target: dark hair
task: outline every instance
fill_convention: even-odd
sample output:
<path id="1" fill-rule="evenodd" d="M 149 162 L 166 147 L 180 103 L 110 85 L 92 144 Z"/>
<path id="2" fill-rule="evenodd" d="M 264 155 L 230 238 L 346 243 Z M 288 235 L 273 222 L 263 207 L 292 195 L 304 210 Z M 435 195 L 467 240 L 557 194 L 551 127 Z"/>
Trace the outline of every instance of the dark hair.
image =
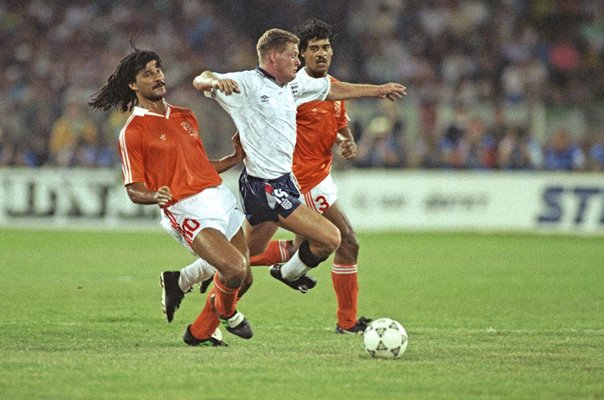
<path id="1" fill-rule="evenodd" d="M 309 41 L 313 39 L 329 39 L 332 46 L 334 45 L 335 36 L 330 25 L 323 21 L 315 18 L 313 18 L 306 21 L 302 24 L 296 27 L 295 31 L 300 40 L 299 47 L 300 54 L 301 53 L 306 50 Z"/>
<path id="2" fill-rule="evenodd" d="M 107 80 L 104 86 L 95 94 L 93 98 L 88 104 L 93 108 L 97 110 L 107 111 L 113 108 L 120 110 L 123 112 L 131 111 L 138 102 L 135 92 L 129 88 L 129 84 L 135 81 L 137 73 L 144 69 L 150 61 L 156 61 L 158 67 L 161 67 L 161 59 L 154 51 L 140 50 L 132 46 L 132 52 L 121 60 L 115 71 Z"/>

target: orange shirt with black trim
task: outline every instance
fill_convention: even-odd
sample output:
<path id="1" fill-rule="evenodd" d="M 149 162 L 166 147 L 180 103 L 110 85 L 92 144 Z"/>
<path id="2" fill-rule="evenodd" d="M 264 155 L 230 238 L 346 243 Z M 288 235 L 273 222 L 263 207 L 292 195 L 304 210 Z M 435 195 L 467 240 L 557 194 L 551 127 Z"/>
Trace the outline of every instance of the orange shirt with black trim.
<path id="1" fill-rule="evenodd" d="M 297 125 L 297 135 L 293 161 L 293 172 L 303 193 L 309 191 L 318 184 L 330 174 L 333 159 L 332 148 L 336 141 L 337 132 L 348 125 L 349 120 L 346 114 L 345 103 L 341 101 L 312 101 L 300 105 L 297 109 L 296 121 Z M 328 76 L 333 83 L 338 81 L 334 77 Z"/>
<path id="2" fill-rule="evenodd" d="M 122 160 L 122 172 L 125 185 L 142 181 L 148 189 L 155 191 L 164 186 L 169 186 L 174 202 L 199 193 L 209 187 L 220 185 L 223 181 L 210 162 L 198 131 L 198 122 L 192 111 L 188 109 L 168 105 L 166 115 L 157 114 L 140 107 L 135 107 L 119 136 L 119 149 Z"/>

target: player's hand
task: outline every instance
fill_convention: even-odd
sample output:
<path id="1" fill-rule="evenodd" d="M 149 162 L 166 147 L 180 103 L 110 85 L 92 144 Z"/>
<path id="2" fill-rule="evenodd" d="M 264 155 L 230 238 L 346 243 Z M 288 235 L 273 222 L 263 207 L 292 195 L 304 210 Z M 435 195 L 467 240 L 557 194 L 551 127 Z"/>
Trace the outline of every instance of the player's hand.
<path id="1" fill-rule="evenodd" d="M 240 93 L 240 91 L 237 82 L 231 79 L 215 79 L 212 83 L 213 90 L 217 90 L 222 92 L 228 96 L 234 93 Z"/>
<path id="2" fill-rule="evenodd" d="M 170 189 L 168 186 L 161 186 L 155 194 L 155 200 L 158 205 L 163 208 L 164 207 L 168 206 L 171 201 L 172 201 L 172 197 Z"/>
<path id="3" fill-rule="evenodd" d="M 236 132 L 232 137 L 231 139 L 234 151 L 233 156 L 237 158 L 239 161 L 243 160 L 246 156 L 245 152 L 241 143 L 239 132 Z"/>
<path id="4" fill-rule="evenodd" d="M 357 146 L 354 140 L 348 138 L 344 138 L 338 142 L 339 152 L 340 156 L 347 160 L 353 159 L 357 154 Z"/>
<path id="5" fill-rule="evenodd" d="M 382 99 L 387 99 L 391 101 L 395 101 L 405 96 L 406 96 L 406 86 L 396 83 L 388 83 L 380 86 L 381 91 L 382 93 L 378 97 Z"/>

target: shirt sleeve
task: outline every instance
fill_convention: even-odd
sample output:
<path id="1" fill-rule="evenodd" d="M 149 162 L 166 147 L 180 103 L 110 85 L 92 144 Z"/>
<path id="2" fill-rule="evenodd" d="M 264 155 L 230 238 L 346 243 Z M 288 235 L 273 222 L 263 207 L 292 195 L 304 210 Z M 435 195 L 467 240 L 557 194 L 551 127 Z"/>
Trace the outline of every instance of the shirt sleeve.
<path id="1" fill-rule="evenodd" d="M 139 127 L 134 127 L 130 125 L 123 129 L 120 135 L 118 145 L 122 162 L 122 170 L 124 185 L 139 182 L 144 182 L 143 146 L 142 135 Z"/>
<path id="2" fill-rule="evenodd" d="M 294 81 L 290 82 L 290 87 L 292 91 L 297 106 L 298 105 L 315 100 L 325 100 L 330 91 L 331 83 L 328 77 L 320 78 L 312 78 L 302 74 L 298 74 Z"/>
<path id="3" fill-rule="evenodd" d="M 348 126 L 350 120 L 346 112 L 346 108 L 345 103 L 342 99 L 342 101 L 339 101 L 339 109 L 337 115 L 337 129 L 339 132 L 339 130 Z"/>
<path id="4" fill-rule="evenodd" d="M 249 90 L 249 82 L 245 79 L 244 75 L 238 72 L 232 72 L 223 74 L 219 73 L 215 73 L 215 76 L 219 79 L 231 79 L 237 82 L 240 92 L 241 93 L 234 93 L 228 96 L 222 92 L 217 90 L 213 90 L 210 92 L 206 91 L 205 94 L 208 97 L 214 97 L 220 104 L 229 109 L 233 109 L 244 105 L 245 103 L 242 99 Z"/>

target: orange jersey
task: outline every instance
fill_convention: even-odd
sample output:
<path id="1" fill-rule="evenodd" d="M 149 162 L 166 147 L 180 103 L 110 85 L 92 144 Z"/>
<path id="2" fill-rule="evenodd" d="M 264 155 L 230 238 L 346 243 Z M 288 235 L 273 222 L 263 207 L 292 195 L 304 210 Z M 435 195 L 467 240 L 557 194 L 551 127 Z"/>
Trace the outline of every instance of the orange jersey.
<path id="1" fill-rule="evenodd" d="M 318 184 L 330 173 L 333 157 L 332 148 L 336 141 L 337 131 L 349 125 L 344 101 L 312 101 L 300 105 L 297 109 L 296 121 L 297 125 L 297 135 L 293 161 L 293 172 L 303 193 L 308 191 Z M 337 80 L 330 76 L 332 82 Z"/>
<path id="2" fill-rule="evenodd" d="M 122 160 L 122 171 L 125 185 L 142 181 L 148 189 L 155 191 L 164 186 L 169 186 L 174 202 L 200 192 L 206 188 L 219 185 L 222 180 L 210 162 L 198 132 L 198 122 L 191 110 L 170 105 L 165 116 L 151 112 L 136 106 L 119 135 L 119 149 Z"/>

